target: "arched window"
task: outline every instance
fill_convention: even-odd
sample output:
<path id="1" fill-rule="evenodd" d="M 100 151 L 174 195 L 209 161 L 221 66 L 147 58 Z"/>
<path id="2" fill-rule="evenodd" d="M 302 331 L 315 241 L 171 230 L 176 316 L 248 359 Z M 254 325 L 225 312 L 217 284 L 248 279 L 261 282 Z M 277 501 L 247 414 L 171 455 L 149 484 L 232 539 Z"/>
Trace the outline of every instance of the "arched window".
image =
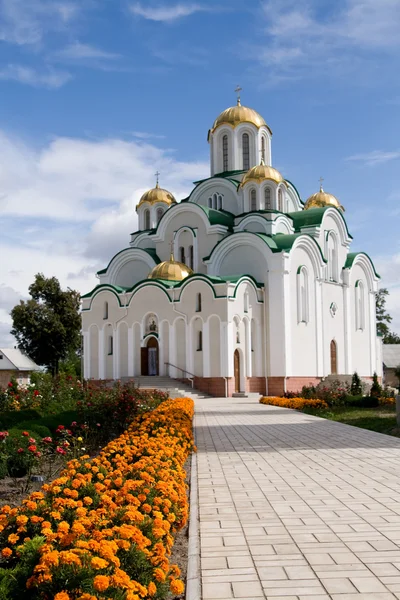
<path id="1" fill-rule="evenodd" d="M 182 245 L 179 249 L 180 262 L 186 264 L 185 261 L 185 249 Z"/>
<path id="2" fill-rule="evenodd" d="M 160 206 L 157 210 L 156 214 L 157 222 L 158 224 L 161 219 L 164 213 L 163 209 Z"/>
<path id="3" fill-rule="evenodd" d="M 282 191 L 280 188 L 278 191 L 278 210 L 281 212 L 283 212 L 283 200 Z"/>
<path id="4" fill-rule="evenodd" d="M 338 263 L 337 240 L 335 234 L 332 232 L 328 232 L 327 237 L 327 256 L 328 264 L 327 268 L 328 274 L 328 280 L 336 282 L 338 281 Z"/>
<path id="5" fill-rule="evenodd" d="M 212 208 L 212 197 L 209 197 L 208 200 L 208 204 L 209 208 Z"/>
<path id="6" fill-rule="evenodd" d="M 265 187 L 264 193 L 265 205 L 265 209 L 268 210 L 272 208 L 271 203 L 271 188 L 269 187 Z"/>
<path id="7" fill-rule="evenodd" d="M 197 351 L 202 351 L 203 347 L 202 346 L 202 330 L 198 331 L 197 349 Z"/>
<path id="8" fill-rule="evenodd" d="M 196 312 L 201 312 L 202 308 L 202 300 L 201 293 L 198 293 L 196 297 Z"/>
<path id="9" fill-rule="evenodd" d="M 150 229 L 150 210 L 146 209 L 144 215 L 144 228 L 147 229 L 145 230 Z"/>
<path id="10" fill-rule="evenodd" d="M 250 158 L 249 139 L 249 135 L 248 133 L 244 133 L 242 137 L 243 162 L 243 169 L 245 170 L 249 170 L 250 168 Z"/>
<path id="11" fill-rule="evenodd" d="M 222 204 L 223 200 L 222 201 L 222 196 L 220 193 L 218 196 L 218 209 L 221 210 L 222 210 L 223 206 Z"/>
<path id="12" fill-rule="evenodd" d="M 309 289 L 308 274 L 307 269 L 303 266 L 298 269 L 297 276 L 297 295 L 298 317 L 298 323 L 309 323 Z"/>
<path id="13" fill-rule="evenodd" d="M 337 345 L 335 340 L 332 340 L 330 344 L 330 349 L 331 369 L 331 374 L 336 374 L 338 373 L 337 364 Z"/>
<path id="14" fill-rule="evenodd" d="M 240 334 L 239 325 L 237 325 L 236 332 L 236 343 L 239 344 L 240 344 Z"/>
<path id="15" fill-rule="evenodd" d="M 214 193 L 213 196 L 213 207 L 214 209 L 218 209 L 218 197 L 217 193 Z"/>
<path id="16" fill-rule="evenodd" d="M 248 313 L 249 307 L 249 294 L 247 290 L 244 295 L 244 312 L 247 313 Z"/>
<path id="17" fill-rule="evenodd" d="M 257 209 L 257 203 L 256 194 L 256 190 L 253 188 L 250 193 L 250 211 L 256 211 Z"/>
<path id="18" fill-rule="evenodd" d="M 365 302 L 364 285 L 362 281 L 358 280 L 355 285 L 355 300 L 356 322 L 356 330 L 364 330 L 365 326 Z"/>
<path id="19" fill-rule="evenodd" d="M 104 302 L 104 308 L 103 319 L 106 320 L 108 319 L 109 310 L 108 301 Z"/>
<path id="20" fill-rule="evenodd" d="M 261 140 L 261 159 L 265 164 L 265 137 L 262 137 Z"/>
<path id="21" fill-rule="evenodd" d="M 112 355 L 113 353 L 113 336 L 111 335 L 109 335 L 108 340 L 108 355 Z"/>
<path id="22" fill-rule="evenodd" d="M 223 171 L 228 171 L 229 166 L 228 155 L 228 136 L 224 135 L 222 139 L 222 143 L 223 161 Z"/>
<path id="23" fill-rule="evenodd" d="M 192 269 L 194 269 L 194 250 L 193 245 L 190 245 L 189 248 L 189 267 Z"/>

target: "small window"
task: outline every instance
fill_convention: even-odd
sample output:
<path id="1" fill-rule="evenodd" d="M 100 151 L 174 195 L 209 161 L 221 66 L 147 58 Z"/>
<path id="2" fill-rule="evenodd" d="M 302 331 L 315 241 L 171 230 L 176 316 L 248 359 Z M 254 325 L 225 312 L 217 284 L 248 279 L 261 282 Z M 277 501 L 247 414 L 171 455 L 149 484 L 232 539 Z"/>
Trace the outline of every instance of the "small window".
<path id="1" fill-rule="evenodd" d="M 198 293 L 196 297 L 196 312 L 201 312 L 202 308 L 202 302 L 201 293 Z"/>
<path id="2" fill-rule="evenodd" d="M 180 262 L 186 264 L 185 249 L 184 247 L 180 247 L 179 250 Z"/>
<path id="3" fill-rule="evenodd" d="M 298 323 L 309 323 L 309 290 L 308 273 L 306 267 L 302 267 L 298 269 L 297 280 L 297 294 L 298 316 Z"/>
<path id="4" fill-rule="evenodd" d="M 194 249 L 192 244 L 190 247 L 189 245 L 189 266 L 193 271 L 194 267 Z"/>
<path id="5" fill-rule="evenodd" d="M 228 136 L 224 135 L 222 139 L 223 162 L 223 171 L 228 171 L 229 166 L 228 157 Z"/>
<path id="6" fill-rule="evenodd" d="M 262 137 L 261 140 L 261 156 L 262 162 L 266 163 L 265 162 L 265 137 Z"/>
<path id="7" fill-rule="evenodd" d="M 223 206 L 223 201 L 222 196 L 220 193 L 218 196 L 218 209 L 221 210 L 222 210 Z"/>
<path id="8" fill-rule="evenodd" d="M 0 355 L 0 360 L 4 359 L 3 358 L 3 356 L 1 353 Z"/>
<path id="9" fill-rule="evenodd" d="M 249 293 L 246 291 L 244 295 L 244 312 L 247 313 L 248 313 L 249 307 Z"/>
<path id="10" fill-rule="evenodd" d="M 250 168 L 250 158 L 249 139 L 249 135 L 245 132 L 242 137 L 243 160 L 243 169 L 245 170 L 249 170 Z"/>
<path id="11" fill-rule="evenodd" d="M 236 328 L 236 343 L 239 344 L 240 344 L 240 334 L 239 325 L 237 325 Z"/>
<path id="12" fill-rule="evenodd" d="M 104 304 L 104 309 L 103 318 L 104 320 L 108 319 L 109 312 L 109 308 L 107 300 Z"/>
<path id="13" fill-rule="evenodd" d="M 150 211 L 147 209 L 144 214 L 144 228 L 147 229 L 145 230 L 150 229 Z"/>
<path id="14" fill-rule="evenodd" d="M 265 207 L 266 210 L 268 210 L 272 208 L 271 203 L 271 189 L 270 187 L 266 187 L 264 191 Z"/>
<path id="15" fill-rule="evenodd" d="M 212 197 L 209 197 L 208 200 L 208 204 L 209 208 L 212 208 Z"/>
<path id="16" fill-rule="evenodd" d="M 111 334 L 108 339 L 108 355 L 113 355 L 113 337 Z"/>
<path id="17" fill-rule="evenodd" d="M 250 211 L 256 211 L 257 209 L 256 191 L 254 188 L 251 190 L 250 197 Z"/>
<path id="18" fill-rule="evenodd" d="M 278 210 L 281 212 L 283 212 L 283 202 L 282 191 L 283 190 L 279 189 L 278 194 Z"/>
<path id="19" fill-rule="evenodd" d="M 158 208 L 157 211 L 157 222 L 158 224 L 161 219 L 164 213 L 163 209 L 162 208 Z"/>
<path id="20" fill-rule="evenodd" d="M 355 285 L 355 299 L 356 321 L 356 330 L 364 330 L 365 326 L 365 312 L 364 289 L 364 285 L 362 281 L 358 280 Z"/>
<path id="21" fill-rule="evenodd" d="M 213 207 L 214 209 L 218 209 L 218 196 L 215 192 L 213 195 Z"/>
<path id="22" fill-rule="evenodd" d="M 203 347 L 202 346 L 202 333 L 201 329 L 198 333 L 197 350 L 198 351 L 202 351 Z"/>

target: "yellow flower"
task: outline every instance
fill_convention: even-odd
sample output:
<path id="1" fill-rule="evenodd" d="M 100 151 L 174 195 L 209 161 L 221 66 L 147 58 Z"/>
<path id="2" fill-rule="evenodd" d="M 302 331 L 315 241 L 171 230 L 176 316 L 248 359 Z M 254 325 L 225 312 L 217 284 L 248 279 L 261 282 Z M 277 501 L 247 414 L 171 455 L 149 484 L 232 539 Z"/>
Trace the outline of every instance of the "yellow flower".
<path id="1" fill-rule="evenodd" d="M 170 583 L 170 590 L 173 594 L 178 595 L 182 594 L 184 591 L 185 587 L 182 581 L 176 579 L 172 579 Z"/>
<path id="2" fill-rule="evenodd" d="M 93 585 L 96 590 L 101 592 L 106 590 L 109 586 L 110 581 L 108 576 L 101 575 L 97 575 L 94 579 Z"/>
<path id="3" fill-rule="evenodd" d="M 109 563 L 105 560 L 99 557 L 93 557 L 91 561 L 91 566 L 96 569 L 104 569 L 108 567 Z"/>
<path id="4" fill-rule="evenodd" d="M 66 592 L 63 591 L 58 593 L 54 596 L 54 600 L 70 600 L 70 595 Z"/>

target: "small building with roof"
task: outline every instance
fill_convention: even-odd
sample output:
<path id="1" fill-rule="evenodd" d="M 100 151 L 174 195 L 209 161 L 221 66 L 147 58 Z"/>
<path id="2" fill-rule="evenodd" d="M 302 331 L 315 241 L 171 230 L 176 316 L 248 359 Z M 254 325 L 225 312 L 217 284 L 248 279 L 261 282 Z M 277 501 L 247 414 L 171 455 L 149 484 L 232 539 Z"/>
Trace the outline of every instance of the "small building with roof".
<path id="1" fill-rule="evenodd" d="M 262 116 L 253 109 L 243 106 L 238 98 L 237 105 L 222 111 L 208 132 L 210 152 L 210 177 L 196 182 L 190 196 L 178 202 L 172 193 L 157 185 L 142 196 L 137 207 L 139 227 L 131 236 L 129 245 L 111 259 L 107 267 L 98 272 L 99 285 L 83 297 L 82 310 L 85 378 L 114 379 L 156 374 L 193 379 L 197 388 L 216 396 L 230 395 L 235 392 L 255 392 L 273 394 L 300 390 L 303 385 L 316 384 L 330 374 L 349 375 L 356 371 L 364 378 L 382 374 L 381 344 L 376 335 L 375 300 L 379 277 L 368 254 L 351 251 L 352 238 L 345 219 L 343 206 L 335 196 L 320 189 L 304 202 L 292 182 L 272 166 L 272 131 Z"/>
<path id="2" fill-rule="evenodd" d="M 399 377 L 395 373 L 396 369 L 400 369 L 400 344 L 383 344 L 383 384 L 399 389 L 400 384 Z"/>
<path id="3" fill-rule="evenodd" d="M 5 388 L 11 380 L 12 377 L 15 377 L 19 384 L 30 384 L 31 373 L 43 370 L 33 361 L 20 350 L 16 348 L 0 348 L 0 388 Z"/>

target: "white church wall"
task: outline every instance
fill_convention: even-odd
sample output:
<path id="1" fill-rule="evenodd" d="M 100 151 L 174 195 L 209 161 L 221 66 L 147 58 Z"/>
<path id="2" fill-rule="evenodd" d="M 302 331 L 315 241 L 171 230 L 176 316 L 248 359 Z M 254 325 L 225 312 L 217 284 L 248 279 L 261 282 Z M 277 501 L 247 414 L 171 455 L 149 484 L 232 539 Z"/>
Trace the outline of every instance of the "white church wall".
<path id="1" fill-rule="evenodd" d="M 221 350 L 220 352 L 221 344 L 221 321 L 218 315 L 213 315 L 209 317 L 209 328 L 210 342 L 209 346 L 210 360 L 210 377 L 217 377 L 221 376 Z"/>
<path id="2" fill-rule="evenodd" d="M 199 338 L 200 331 L 203 339 L 203 321 L 199 316 L 195 316 L 190 325 L 192 332 L 191 338 L 192 350 L 193 374 L 199 377 L 203 377 L 203 352 L 209 351 L 203 347 L 204 340 Z"/>
<path id="3" fill-rule="evenodd" d="M 343 221 L 338 213 L 334 208 L 325 213 L 321 224 L 318 242 L 322 250 L 324 257 L 329 261 L 327 239 L 329 232 L 333 232 L 334 235 L 337 241 L 337 269 L 340 282 L 341 278 L 341 270 L 345 263 L 348 252 L 347 232 Z"/>
<path id="4" fill-rule="evenodd" d="M 264 281 L 266 274 L 267 266 L 265 258 L 258 249 L 250 246 L 246 247 L 240 244 L 237 245 L 230 248 L 222 258 L 219 269 L 220 275 L 234 275 L 247 274 L 253 276 L 257 281 L 262 282 Z"/>
<path id="5" fill-rule="evenodd" d="M 361 376 L 369 375 L 371 371 L 371 365 L 373 358 L 371 353 L 376 335 L 375 323 L 371 322 L 370 313 L 370 306 L 371 300 L 375 306 L 375 295 L 371 290 L 364 270 L 359 264 L 355 264 L 351 270 L 350 277 L 350 306 L 351 340 L 352 364 L 353 370 Z M 360 289 L 362 289 L 362 300 L 359 296 Z M 359 309 L 362 302 L 362 310 Z"/>
<path id="6" fill-rule="evenodd" d="M 162 323 L 160 327 L 160 374 L 165 376 L 168 372 L 169 367 L 166 363 L 172 362 L 170 360 L 169 345 L 170 347 L 170 329 L 169 322 L 165 320 Z"/>
<path id="7" fill-rule="evenodd" d="M 120 267 L 116 273 L 114 278 L 112 284 L 115 285 L 128 288 L 131 287 L 140 281 L 146 279 L 151 269 L 148 264 L 142 261 L 136 259 L 128 262 L 124 264 Z"/>
<path id="8" fill-rule="evenodd" d="M 324 377 L 331 374 L 331 354 L 330 345 L 332 340 L 336 341 L 337 351 L 337 371 L 339 375 L 346 373 L 344 326 L 345 328 L 344 318 L 343 289 L 341 284 L 324 282 L 322 285 L 322 296 L 323 300 L 322 304 L 323 332 Z"/>
<path id="9" fill-rule="evenodd" d="M 184 318 L 177 318 L 174 323 L 175 330 L 176 350 L 176 358 L 174 361 L 170 361 L 177 367 L 181 369 L 186 369 L 186 324 Z M 180 378 L 188 376 L 178 370 L 176 376 Z"/>
<path id="10" fill-rule="evenodd" d="M 134 246 L 143 249 L 151 248 L 154 249 L 155 245 L 153 240 L 153 236 L 149 236 L 148 235 L 144 236 L 140 236 L 140 237 L 136 245 Z"/>
<path id="11" fill-rule="evenodd" d="M 286 375 L 291 356 L 290 347 L 286 348 L 286 340 L 291 340 L 290 329 L 290 302 L 292 298 L 290 296 L 290 281 L 287 274 L 283 275 L 282 257 L 279 265 L 269 270 L 266 285 L 266 312 L 267 318 L 265 340 L 266 338 L 266 354 L 267 376 L 281 377 Z M 290 357 L 289 362 L 286 358 L 289 351 Z M 287 313 L 289 318 L 284 318 Z M 285 330 L 289 328 L 288 332 Z"/>
<path id="12" fill-rule="evenodd" d="M 119 377 L 129 377 L 128 354 L 128 326 L 126 322 L 122 322 L 118 324 L 118 355 L 118 362 L 119 368 L 118 367 L 119 374 L 118 372 Z"/>
<path id="13" fill-rule="evenodd" d="M 99 379 L 99 330 L 98 325 L 94 324 L 89 327 L 90 345 L 90 362 L 89 360 L 90 368 L 90 374 L 85 373 L 85 377 L 89 377 L 93 379 Z"/>
<path id="14" fill-rule="evenodd" d="M 134 367 L 134 376 L 139 376 L 141 373 L 141 324 L 137 322 L 133 324 L 133 345 L 134 351 L 133 350 L 134 357 L 133 355 Z"/>
<path id="15" fill-rule="evenodd" d="M 116 350 L 114 342 L 114 335 L 113 326 L 110 324 L 106 324 L 104 327 L 104 359 L 105 365 L 105 379 L 113 379 L 113 355 Z M 112 338 L 113 342 L 110 341 Z M 112 346 L 109 345 L 112 344 Z"/>

